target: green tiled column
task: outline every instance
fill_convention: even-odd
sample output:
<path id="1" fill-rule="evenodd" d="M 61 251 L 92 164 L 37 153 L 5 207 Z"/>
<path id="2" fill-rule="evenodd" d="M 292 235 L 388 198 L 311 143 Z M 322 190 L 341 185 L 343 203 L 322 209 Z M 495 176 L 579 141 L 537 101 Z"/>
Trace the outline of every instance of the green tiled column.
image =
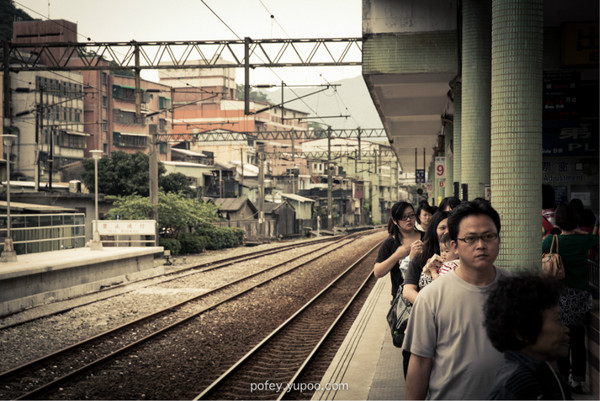
<path id="1" fill-rule="evenodd" d="M 451 184 L 453 189 L 454 182 L 459 182 L 459 190 L 458 197 L 462 199 L 460 188 L 461 176 L 461 133 L 462 115 L 461 111 L 462 101 L 462 86 L 460 80 L 455 83 L 453 90 L 453 96 L 454 100 L 453 104 L 454 116 L 453 120 L 454 122 L 454 150 L 453 173 L 453 181 Z M 454 195 L 452 188 L 451 194 Z"/>
<path id="2" fill-rule="evenodd" d="M 491 62 L 491 0 L 462 0 L 463 14 L 462 30 L 463 34 L 462 47 L 462 118 L 461 141 L 461 182 L 468 185 L 468 198 L 484 197 L 484 186 L 490 183 L 490 132 Z"/>
<path id="3" fill-rule="evenodd" d="M 524 269 L 539 269 L 541 262 L 541 227 L 542 144 L 543 34 L 543 0 L 494 0 L 492 7 L 492 68 L 491 153 L 491 184 L 492 204 L 500 214 L 502 226 L 500 254 L 495 264 L 513 271 Z"/>

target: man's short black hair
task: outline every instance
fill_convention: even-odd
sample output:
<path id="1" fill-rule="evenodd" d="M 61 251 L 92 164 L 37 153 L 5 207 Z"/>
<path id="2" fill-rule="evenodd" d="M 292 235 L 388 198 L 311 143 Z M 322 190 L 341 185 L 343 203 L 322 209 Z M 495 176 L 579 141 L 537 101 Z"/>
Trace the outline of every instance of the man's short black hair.
<path id="1" fill-rule="evenodd" d="M 543 311 L 558 305 L 558 301 L 562 284 L 557 280 L 529 274 L 525 275 L 504 277 L 498 280 L 497 284 L 491 291 L 484 305 L 484 324 L 489 338 L 492 344 L 498 351 L 503 352 L 507 350 L 520 350 L 526 346 L 535 343 L 543 325 Z"/>
<path id="2" fill-rule="evenodd" d="M 501 227 L 499 215 L 489 202 L 481 198 L 477 198 L 472 201 L 463 202 L 454 209 L 453 210 L 448 219 L 448 231 L 452 240 L 456 241 L 458 237 L 459 227 L 460 222 L 465 218 L 472 215 L 486 215 L 490 217 L 496 226 L 499 235 Z"/>

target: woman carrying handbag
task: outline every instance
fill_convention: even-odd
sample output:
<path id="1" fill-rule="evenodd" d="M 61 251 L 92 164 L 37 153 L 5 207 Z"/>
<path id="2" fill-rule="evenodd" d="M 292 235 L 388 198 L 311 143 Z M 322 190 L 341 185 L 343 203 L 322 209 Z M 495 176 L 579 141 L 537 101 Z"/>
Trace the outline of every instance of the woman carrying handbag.
<path id="1" fill-rule="evenodd" d="M 566 382 L 570 375 L 568 382 L 573 393 L 585 393 L 583 384 L 586 375 L 585 321 L 591 306 L 591 295 L 589 291 L 589 278 L 587 257 L 589 249 L 598 244 L 598 236 L 581 232 L 576 230 L 578 222 L 571 207 L 566 204 L 562 204 L 557 207 L 555 215 L 556 224 L 563 232 L 557 236 L 557 250 L 564 267 L 565 277 L 561 280 L 564 285 L 560 298 L 561 318 L 570 331 L 570 355 L 558 361 L 559 370 Z M 549 253 L 551 249 L 554 236 L 547 236 L 542 242 L 542 252 Z"/>

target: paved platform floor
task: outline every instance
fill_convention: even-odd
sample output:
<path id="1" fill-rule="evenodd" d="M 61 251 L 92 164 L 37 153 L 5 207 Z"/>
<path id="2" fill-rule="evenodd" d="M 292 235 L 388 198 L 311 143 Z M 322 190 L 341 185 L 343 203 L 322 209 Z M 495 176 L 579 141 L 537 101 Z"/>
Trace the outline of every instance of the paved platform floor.
<path id="1" fill-rule="evenodd" d="M 333 385 L 342 388 L 335 390 L 323 390 L 316 392 L 313 396 L 312 400 L 387 400 L 404 399 L 404 381 L 402 367 L 402 357 L 401 350 L 393 346 L 386 318 L 391 299 L 391 283 L 389 279 L 378 280 L 352 327 L 321 382 L 321 390 Z"/>
<path id="2" fill-rule="evenodd" d="M 154 268 L 154 255 L 162 253 L 163 247 L 108 247 L 95 251 L 86 247 L 47 252 L 17 255 L 17 262 L 0 262 L 0 316 L 7 316 L 33 307 L 90 293 L 96 292 L 105 287 L 136 280 L 140 278 L 162 275 L 164 267 Z"/>

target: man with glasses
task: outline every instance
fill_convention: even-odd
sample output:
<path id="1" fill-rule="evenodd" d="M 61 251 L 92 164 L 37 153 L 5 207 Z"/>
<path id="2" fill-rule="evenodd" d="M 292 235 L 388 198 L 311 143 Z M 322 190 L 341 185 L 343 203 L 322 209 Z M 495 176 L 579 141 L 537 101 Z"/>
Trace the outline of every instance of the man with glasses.
<path id="1" fill-rule="evenodd" d="M 496 372 L 503 362 L 502 354 L 493 347 L 483 325 L 483 306 L 491 288 L 500 277 L 507 274 L 493 265 L 499 251 L 500 217 L 488 202 L 481 198 L 462 204 L 454 209 L 448 221 L 451 244 L 460 259 L 460 265 L 455 271 L 449 272 L 423 289 L 417 298 L 412 310 L 403 346 L 411 354 L 406 381 L 406 399 L 485 399 L 494 382 Z"/>

